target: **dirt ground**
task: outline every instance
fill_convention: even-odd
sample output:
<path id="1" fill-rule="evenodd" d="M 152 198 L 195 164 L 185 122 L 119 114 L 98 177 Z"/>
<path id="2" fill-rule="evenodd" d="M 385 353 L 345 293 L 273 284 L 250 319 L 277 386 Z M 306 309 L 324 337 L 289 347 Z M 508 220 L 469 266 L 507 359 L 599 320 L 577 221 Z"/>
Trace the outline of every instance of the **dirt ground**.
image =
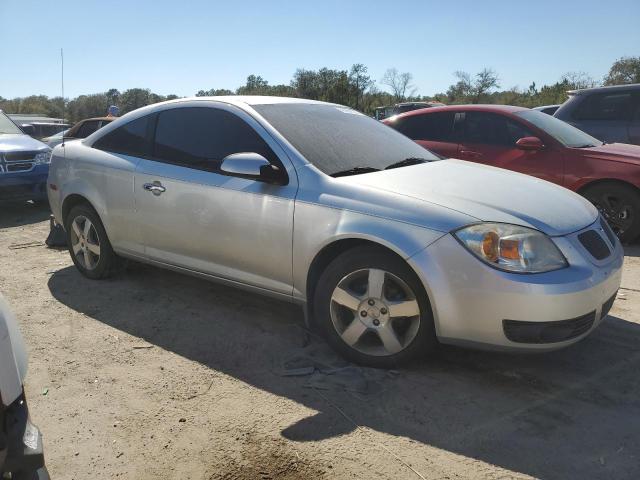
<path id="1" fill-rule="evenodd" d="M 330 373 L 286 377 L 287 367 L 309 360 L 340 367 L 346 366 L 317 339 L 304 333 L 302 311 L 290 305 L 152 267 L 136 265 L 113 280 L 94 282 L 82 278 L 72 265 L 68 253 L 43 246 L 48 230 L 47 209 L 25 204 L 0 211 L 0 290 L 15 310 L 30 350 L 30 370 L 26 386 L 33 420 L 44 433 L 47 462 L 53 479 L 314 479 L 318 478 L 493 479 L 538 477 L 552 479 L 640 479 L 640 246 L 628 247 L 622 288 L 607 321 L 587 339 L 563 351 L 539 355 L 506 355 L 443 347 L 438 354 L 406 369 L 389 372 L 349 367 Z"/>

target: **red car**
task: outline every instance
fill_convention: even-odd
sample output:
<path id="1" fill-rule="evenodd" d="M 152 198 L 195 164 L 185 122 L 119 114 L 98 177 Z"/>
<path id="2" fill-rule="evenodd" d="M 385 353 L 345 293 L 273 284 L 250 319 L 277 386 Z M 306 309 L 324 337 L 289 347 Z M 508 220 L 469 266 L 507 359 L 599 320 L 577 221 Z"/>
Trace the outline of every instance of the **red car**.
<path id="1" fill-rule="evenodd" d="M 445 157 L 473 161 L 532 175 L 559 184 L 579 193 L 588 199 L 599 209 L 623 242 L 630 242 L 640 235 L 640 146 L 614 143 L 606 144 L 562 121 L 541 112 L 520 107 L 485 105 L 462 105 L 438 107 L 413 111 L 383 121 L 388 125 L 409 137 L 424 147 Z"/>

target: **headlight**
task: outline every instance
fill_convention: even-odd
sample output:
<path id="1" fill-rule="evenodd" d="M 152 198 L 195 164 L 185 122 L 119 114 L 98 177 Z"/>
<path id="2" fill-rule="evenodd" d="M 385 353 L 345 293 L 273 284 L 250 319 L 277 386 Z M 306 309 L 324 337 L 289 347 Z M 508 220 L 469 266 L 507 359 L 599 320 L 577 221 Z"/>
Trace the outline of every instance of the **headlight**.
<path id="1" fill-rule="evenodd" d="M 47 149 L 47 150 L 37 153 L 34 159 L 35 164 L 49 164 L 51 160 L 52 151 L 51 149 Z"/>
<path id="2" fill-rule="evenodd" d="M 496 223 L 484 223 L 465 227 L 453 233 L 460 243 L 481 260 L 492 266 L 505 271 L 523 273 L 538 273 L 556 270 L 568 266 L 567 260 L 548 236 L 536 230 L 515 225 Z"/>

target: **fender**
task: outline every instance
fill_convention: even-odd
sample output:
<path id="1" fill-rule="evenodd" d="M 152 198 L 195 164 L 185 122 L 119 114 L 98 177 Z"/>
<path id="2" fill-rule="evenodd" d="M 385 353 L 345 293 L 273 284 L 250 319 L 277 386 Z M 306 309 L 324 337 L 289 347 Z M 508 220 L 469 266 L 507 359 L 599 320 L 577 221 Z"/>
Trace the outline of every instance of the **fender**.
<path id="1" fill-rule="evenodd" d="M 79 195 L 85 198 L 92 206 L 96 211 L 101 219 L 107 233 L 109 236 L 109 211 L 103 198 L 98 191 L 95 186 L 85 181 L 78 178 L 74 178 L 70 182 L 63 184 L 60 198 L 62 199 L 61 206 L 61 211 L 65 201 L 71 195 Z M 64 219 L 60 219 L 61 223 L 64 222 Z"/>
<path id="2" fill-rule="evenodd" d="M 406 223 L 356 212 L 335 209 L 324 206 L 302 202 L 296 202 L 296 220 L 294 224 L 293 267 L 294 299 L 306 300 L 307 277 L 311 264 L 319 253 L 329 245 L 346 239 L 365 240 L 378 244 L 391 250 L 406 260 L 447 233 Z"/>
<path id="3" fill-rule="evenodd" d="M 22 395 L 23 387 L 23 380 L 26 375 L 28 363 L 26 349 L 15 318 L 3 296 L 0 293 L 0 395 L 2 402 L 5 406 L 9 406 Z"/>

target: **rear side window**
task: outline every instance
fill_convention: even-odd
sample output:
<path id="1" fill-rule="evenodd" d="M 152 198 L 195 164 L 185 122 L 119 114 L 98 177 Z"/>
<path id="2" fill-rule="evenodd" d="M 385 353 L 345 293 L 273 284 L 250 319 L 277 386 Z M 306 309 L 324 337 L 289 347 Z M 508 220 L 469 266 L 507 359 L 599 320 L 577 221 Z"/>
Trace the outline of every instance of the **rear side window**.
<path id="1" fill-rule="evenodd" d="M 95 142 L 92 147 L 105 151 L 124 154 L 139 157 L 143 157 L 148 156 L 150 149 L 147 133 L 152 116 L 148 115 L 132 121 L 112 131 Z"/>
<path id="2" fill-rule="evenodd" d="M 391 124 L 395 129 L 407 136 L 413 140 L 422 140 L 443 141 L 441 142 L 451 141 L 452 135 L 455 112 L 441 112 L 437 113 L 410 116 L 398 120 L 396 124 Z"/>
<path id="3" fill-rule="evenodd" d="M 481 112 L 465 112 L 464 142 L 469 143 L 508 146 L 513 146 L 521 138 L 533 135 L 526 127 L 503 116 L 491 113 Z"/>
<path id="4" fill-rule="evenodd" d="M 85 138 L 93 133 L 98 130 L 99 126 L 99 121 L 86 121 L 81 125 L 76 134 L 76 138 Z"/>
<path id="5" fill-rule="evenodd" d="M 632 112 L 632 92 L 618 92 L 616 93 L 594 94 L 587 97 L 578 105 L 571 117 L 576 120 L 591 120 L 626 121 L 630 119 Z"/>
<path id="6" fill-rule="evenodd" d="M 250 125 L 234 114 L 220 109 L 197 107 L 163 110 L 158 116 L 153 154 L 153 158 L 164 162 L 207 171 L 218 171 L 223 158 L 233 153 L 252 152 L 258 153 L 279 166 L 281 164 L 271 149 Z"/>

